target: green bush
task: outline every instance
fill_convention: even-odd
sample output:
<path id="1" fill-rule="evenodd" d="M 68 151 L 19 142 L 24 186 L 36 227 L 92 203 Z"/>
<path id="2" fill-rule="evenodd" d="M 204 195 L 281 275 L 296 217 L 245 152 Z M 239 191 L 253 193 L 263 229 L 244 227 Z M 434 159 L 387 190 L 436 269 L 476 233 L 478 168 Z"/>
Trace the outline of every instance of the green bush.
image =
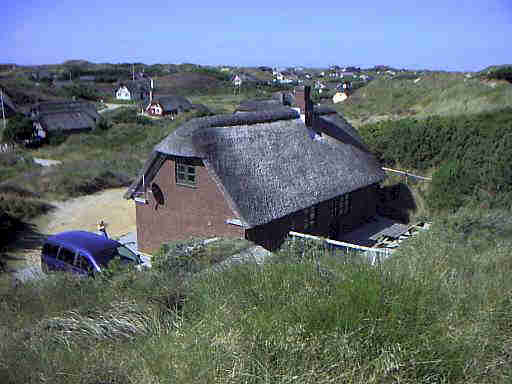
<path id="1" fill-rule="evenodd" d="M 62 88 L 67 92 L 69 96 L 92 101 L 98 101 L 101 97 L 100 93 L 94 88 L 90 86 L 82 84 L 77 84 L 75 85 L 67 86 Z"/>
<path id="2" fill-rule="evenodd" d="M 137 122 L 137 110 L 134 108 L 121 108 L 112 116 L 111 120 L 115 123 L 119 124 L 120 123 L 133 123 Z"/>
<path id="3" fill-rule="evenodd" d="M 446 208 L 457 209 L 468 197 L 490 204 L 502 204 L 501 194 L 512 192 L 512 171 L 510 165 L 512 161 L 512 107 L 500 111 L 450 117 L 431 117 L 425 120 L 407 119 L 382 122 L 361 127 L 360 131 L 366 142 L 382 163 L 388 166 L 398 165 L 410 169 L 423 170 L 440 168 L 433 175 L 430 203 L 436 209 Z"/>
<path id="4" fill-rule="evenodd" d="M 492 70 L 488 75 L 487 73 L 487 78 L 491 79 L 506 80 L 512 83 L 512 66 L 507 66 L 499 68 Z"/>
<path id="5" fill-rule="evenodd" d="M 112 125 L 109 120 L 103 117 L 101 117 L 98 121 L 95 127 L 101 131 L 105 131 L 111 128 Z"/>
<path id="6" fill-rule="evenodd" d="M 2 141 L 7 142 L 12 142 L 21 143 L 25 140 L 31 139 L 34 135 L 34 131 L 32 121 L 27 117 L 22 114 L 17 114 L 9 119 L 6 129 L 2 133 Z"/>

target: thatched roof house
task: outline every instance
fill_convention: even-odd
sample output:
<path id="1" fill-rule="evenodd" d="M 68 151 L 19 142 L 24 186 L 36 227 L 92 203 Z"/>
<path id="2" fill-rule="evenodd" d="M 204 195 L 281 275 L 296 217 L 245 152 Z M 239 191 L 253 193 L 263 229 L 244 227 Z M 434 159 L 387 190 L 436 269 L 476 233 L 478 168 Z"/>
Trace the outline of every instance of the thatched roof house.
<path id="1" fill-rule="evenodd" d="M 309 96 L 305 91 L 306 100 L 300 114 L 292 109 L 281 109 L 197 118 L 183 124 L 155 147 L 148 161 L 136 180 L 129 188 L 124 197 L 136 200 L 137 227 L 139 247 L 142 251 L 149 252 L 158 248 L 162 242 L 196 236 L 229 236 L 244 237 L 272 250 L 280 245 L 290 229 L 336 237 L 350 226 L 363 222 L 376 213 L 377 185 L 385 176 L 375 158 L 368 150 L 357 133 L 342 117 L 331 111 L 312 111 Z"/>
<path id="2" fill-rule="evenodd" d="M 89 115 L 92 119 L 97 120 L 100 116 L 94 104 L 89 102 L 82 101 L 66 100 L 60 100 L 62 101 L 42 102 L 38 103 L 31 106 L 30 111 L 31 116 L 34 117 L 45 114 L 64 113 L 83 112 Z"/>
<path id="3" fill-rule="evenodd" d="M 121 82 L 117 84 L 114 92 L 116 99 L 121 100 L 142 100 L 149 99 L 152 86 L 151 79 L 146 79 L 145 78 L 132 81 Z"/>
<path id="4" fill-rule="evenodd" d="M 57 132 L 69 133 L 90 130 L 94 129 L 100 117 L 93 103 L 78 101 L 59 101 L 57 102 L 43 102 L 36 104 L 31 107 L 30 113 L 34 123 L 34 128 L 38 136 L 43 138 L 52 133 Z"/>
<path id="5" fill-rule="evenodd" d="M 146 108 L 146 112 L 150 115 L 157 116 L 162 116 L 169 115 L 174 116 L 178 114 L 178 113 L 190 111 L 193 107 L 189 100 L 184 97 L 175 95 L 170 95 L 168 96 L 160 96 L 150 101 Z"/>

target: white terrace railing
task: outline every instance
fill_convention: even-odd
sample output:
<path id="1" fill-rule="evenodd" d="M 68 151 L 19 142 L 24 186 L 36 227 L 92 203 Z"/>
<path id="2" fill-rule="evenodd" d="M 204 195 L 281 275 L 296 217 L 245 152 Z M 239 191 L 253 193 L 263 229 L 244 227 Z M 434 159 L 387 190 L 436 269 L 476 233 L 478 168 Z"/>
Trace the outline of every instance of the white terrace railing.
<path id="1" fill-rule="evenodd" d="M 324 243 L 324 245 L 329 246 L 343 250 L 347 251 L 358 252 L 363 253 L 367 257 L 369 261 L 372 265 L 380 263 L 380 261 L 385 259 L 393 253 L 392 249 L 373 248 L 329 239 L 324 238 L 312 235 L 291 231 L 289 233 L 290 236 L 295 237 L 307 239 L 314 240 Z"/>

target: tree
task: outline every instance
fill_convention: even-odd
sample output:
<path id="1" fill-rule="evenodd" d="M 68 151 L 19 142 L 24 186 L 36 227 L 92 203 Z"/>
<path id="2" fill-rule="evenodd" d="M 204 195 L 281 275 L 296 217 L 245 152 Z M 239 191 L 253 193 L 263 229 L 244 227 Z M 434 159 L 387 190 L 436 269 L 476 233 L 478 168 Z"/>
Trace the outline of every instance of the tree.
<path id="1" fill-rule="evenodd" d="M 32 138 L 34 133 L 33 125 L 31 120 L 22 114 L 17 114 L 9 120 L 6 128 L 2 134 L 2 140 L 5 142 L 14 142 L 19 143 Z"/>

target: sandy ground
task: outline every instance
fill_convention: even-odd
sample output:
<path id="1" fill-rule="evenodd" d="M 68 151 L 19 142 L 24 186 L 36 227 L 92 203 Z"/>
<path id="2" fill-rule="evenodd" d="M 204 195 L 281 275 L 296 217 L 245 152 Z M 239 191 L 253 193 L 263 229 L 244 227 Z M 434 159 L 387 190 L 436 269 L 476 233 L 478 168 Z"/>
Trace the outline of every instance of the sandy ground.
<path id="1" fill-rule="evenodd" d="M 83 230 L 96 232 L 98 223 L 100 219 L 107 223 L 107 231 L 111 237 L 116 238 L 136 230 L 135 206 L 132 200 L 127 200 L 122 197 L 127 188 L 118 188 L 103 191 L 90 195 L 68 200 L 63 202 L 59 201 L 51 202 L 56 208 L 48 214 L 40 217 L 31 222 L 36 226 L 37 232 L 46 235 L 68 230 Z M 36 277 L 41 272 L 40 263 L 40 246 L 38 240 L 37 245 L 24 247 L 8 253 L 11 258 L 8 264 L 8 268 L 15 273 L 0 275 L 0 292 L 2 286 L 11 285 L 17 280 L 25 281 Z"/>
<path id="2" fill-rule="evenodd" d="M 41 232 L 51 234 L 69 230 L 76 230 L 97 231 L 97 224 L 101 220 L 107 223 L 107 231 L 111 237 L 117 237 L 136 230 L 135 207 L 133 200 L 127 200 L 122 197 L 127 188 L 118 188 L 103 191 L 90 195 L 80 197 L 62 202 L 51 202 L 51 204 L 57 207 L 55 210 L 40 218 L 34 222 L 38 227 Z"/>

